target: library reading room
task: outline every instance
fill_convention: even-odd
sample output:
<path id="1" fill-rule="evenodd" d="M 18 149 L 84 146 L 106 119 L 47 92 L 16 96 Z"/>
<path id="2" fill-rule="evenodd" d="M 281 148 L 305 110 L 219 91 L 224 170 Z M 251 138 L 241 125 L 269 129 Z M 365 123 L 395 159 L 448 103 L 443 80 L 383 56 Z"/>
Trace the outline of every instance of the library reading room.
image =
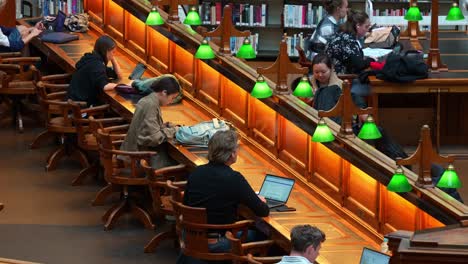
<path id="1" fill-rule="evenodd" d="M 468 120 L 463 113 L 468 112 L 468 0 L 222 0 L 0 0 L 0 264 L 156 263 L 161 264 L 245 263 L 396 264 L 468 264 L 468 181 Z"/>

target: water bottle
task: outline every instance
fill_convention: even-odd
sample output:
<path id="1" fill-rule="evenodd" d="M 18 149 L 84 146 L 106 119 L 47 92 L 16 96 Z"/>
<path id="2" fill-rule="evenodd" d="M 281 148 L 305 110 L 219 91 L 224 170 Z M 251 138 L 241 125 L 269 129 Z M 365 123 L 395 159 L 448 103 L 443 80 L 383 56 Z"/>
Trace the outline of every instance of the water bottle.
<path id="1" fill-rule="evenodd" d="M 381 247 L 380 251 L 383 253 L 388 253 L 389 249 L 388 246 L 388 238 L 384 238 L 383 242 L 381 243 Z"/>

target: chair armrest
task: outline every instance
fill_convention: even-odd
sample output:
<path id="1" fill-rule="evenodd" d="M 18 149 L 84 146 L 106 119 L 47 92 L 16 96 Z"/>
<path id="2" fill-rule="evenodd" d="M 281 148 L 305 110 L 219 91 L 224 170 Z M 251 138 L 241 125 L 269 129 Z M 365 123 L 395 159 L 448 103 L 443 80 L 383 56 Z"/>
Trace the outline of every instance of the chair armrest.
<path id="1" fill-rule="evenodd" d="M 104 152 L 116 155 L 127 156 L 134 158 L 140 158 L 140 159 L 149 157 L 157 154 L 157 152 L 149 151 L 126 151 L 118 150 L 100 149 Z"/>
<path id="2" fill-rule="evenodd" d="M 20 64 L 23 65 L 30 64 L 41 61 L 41 58 L 39 57 L 12 57 L 8 58 L 4 58 L 2 59 L 2 63 Z"/>
<path id="3" fill-rule="evenodd" d="M 63 99 L 63 101 L 66 97 L 67 93 L 66 91 L 61 91 L 63 92 L 57 92 L 51 93 L 47 95 L 47 100 L 52 100 Z"/>
<path id="4" fill-rule="evenodd" d="M 278 256 L 262 257 L 254 257 L 250 254 L 248 254 L 248 263 L 253 264 L 264 264 L 277 263 L 281 261 L 282 260 L 282 256 Z"/>
<path id="5" fill-rule="evenodd" d="M 238 221 L 232 224 L 222 224 L 218 225 L 214 224 L 203 224 L 188 222 L 182 220 L 182 223 L 187 226 L 192 228 L 201 229 L 211 229 L 218 230 L 225 229 L 223 230 L 240 229 L 247 228 L 255 223 L 255 221 L 251 220 L 246 220 Z"/>
<path id="6" fill-rule="evenodd" d="M 103 105 L 87 108 L 81 109 L 81 113 L 86 113 L 90 115 L 101 114 L 105 111 L 109 109 L 111 107 L 107 104 L 104 105 Z"/>
<path id="7" fill-rule="evenodd" d="M 160 175 L 164 174 L 180 172 L 186 171 L 187 167 L 185 164 L 179 164 L 177 165 L 165 167 L 158 169 L 154 170 L 154 174 L 156 175 Z"/>
<path id="8" fill-rule="evenodd" d="M 261 248 L 267 248 L 275 244 L 274 240 L 262 240 L 264 241 L 260 241 L 244 243 L 243 242 L 242 247 L 243 249 L 248 251 L 249 250 Z"/>
<path id="9" fill-rule="evenodd" d="M 6 73 L 10 75 L 13 74 L 18 74 L 20 71 L 20 66 L 15 64 L 0 64 L 0 71 L 4 71 Z"/>
<path id="10" fill-rule="evenodd" d="M 120 117 L 111 117 L 109 118 L 103 118 L 93 119 L 96 121 L 103 124 L 116 123 L 127 121 L 124 118 Z M 107 130 L 108 126 L 107 128 L 105 128 L 108 133 L 109 131 Z M 123 124 L 122 126 L 124 126 Z"/>
<path id="11" fill-rule="evenodd" d="M 123 124 L 125 125 L 111 126 L 104 128 L 105 131 L 112 134 L 111 132 L 123 131 L 127 131 L 129 129 L 130 125 L 128 124 Z"/>
<path id="12" fill-rule="evenodd" d="M 51 81 L 64 80 L 71 79 L 71 74 L 67 74 L 69 73 L 65 74 L 58 74 L 43 76 L 41 77 L 41 81 L 47 82 Z"/>
<path id="13" fill-rule="evenodd" d="M 21 52 L 3 52 L 1 53 L 0 54 L 0 59 L 14 57 L 18 57 L 22 55 Z"/>
<path id="14" fill-rule="evenodd" d="M 50 91 L 52 92 L 67 91 L 69 84 L 58 84 L 46 83 L 41 81 L 37 84 L 41 83 L 41 85 L 45 87 Z"/>

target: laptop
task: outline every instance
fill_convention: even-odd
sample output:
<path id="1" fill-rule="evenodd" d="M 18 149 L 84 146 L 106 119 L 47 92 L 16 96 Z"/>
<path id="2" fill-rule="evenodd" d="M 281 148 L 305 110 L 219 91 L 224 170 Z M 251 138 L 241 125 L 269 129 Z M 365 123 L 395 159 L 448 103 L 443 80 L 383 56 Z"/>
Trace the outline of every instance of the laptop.
<path id="1" fill-rule="evenodd" d="M 295 183 L 294 179 L 287 178 L 274 175 L 267 174 L 264 180 L 261 188 L 258 194 L 266 198 L 267 204 L 270 209 L 284 205 L 285 205 L 288 200 L 292 190 Z"/>
<path id="2" fill-rule="evenodd" d="M 147 68 L 144 64 L 139 62 L 135 67 L 134 69 L 128 78 L 131 80 L 137 80 L 141 78 Z"/>
<path id="3" fill-rule="evenodd" d="M 366 247 L 364 247 L 362 251 L 360 262 L 360 264 L 388 264 L 390 260 L 390 256 L 386 254 L 377 251 Z"/>

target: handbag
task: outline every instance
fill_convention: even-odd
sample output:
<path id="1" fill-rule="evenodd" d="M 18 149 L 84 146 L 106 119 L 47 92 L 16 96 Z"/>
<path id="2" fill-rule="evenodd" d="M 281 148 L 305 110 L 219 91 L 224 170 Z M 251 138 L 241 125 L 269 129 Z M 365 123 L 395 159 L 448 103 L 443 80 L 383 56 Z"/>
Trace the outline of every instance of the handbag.
<path id="1" fill-rule="evenodd" d="M 364 44 L 366 47 L 373 48 L 393 48 L 399 40 L 400 30 L 399 28 L 394 25 L 395 26 L 389 27 L 384 27 L 376 29 L 372 31 L 370 36 L 369 36 L 365 39 Z"/>

